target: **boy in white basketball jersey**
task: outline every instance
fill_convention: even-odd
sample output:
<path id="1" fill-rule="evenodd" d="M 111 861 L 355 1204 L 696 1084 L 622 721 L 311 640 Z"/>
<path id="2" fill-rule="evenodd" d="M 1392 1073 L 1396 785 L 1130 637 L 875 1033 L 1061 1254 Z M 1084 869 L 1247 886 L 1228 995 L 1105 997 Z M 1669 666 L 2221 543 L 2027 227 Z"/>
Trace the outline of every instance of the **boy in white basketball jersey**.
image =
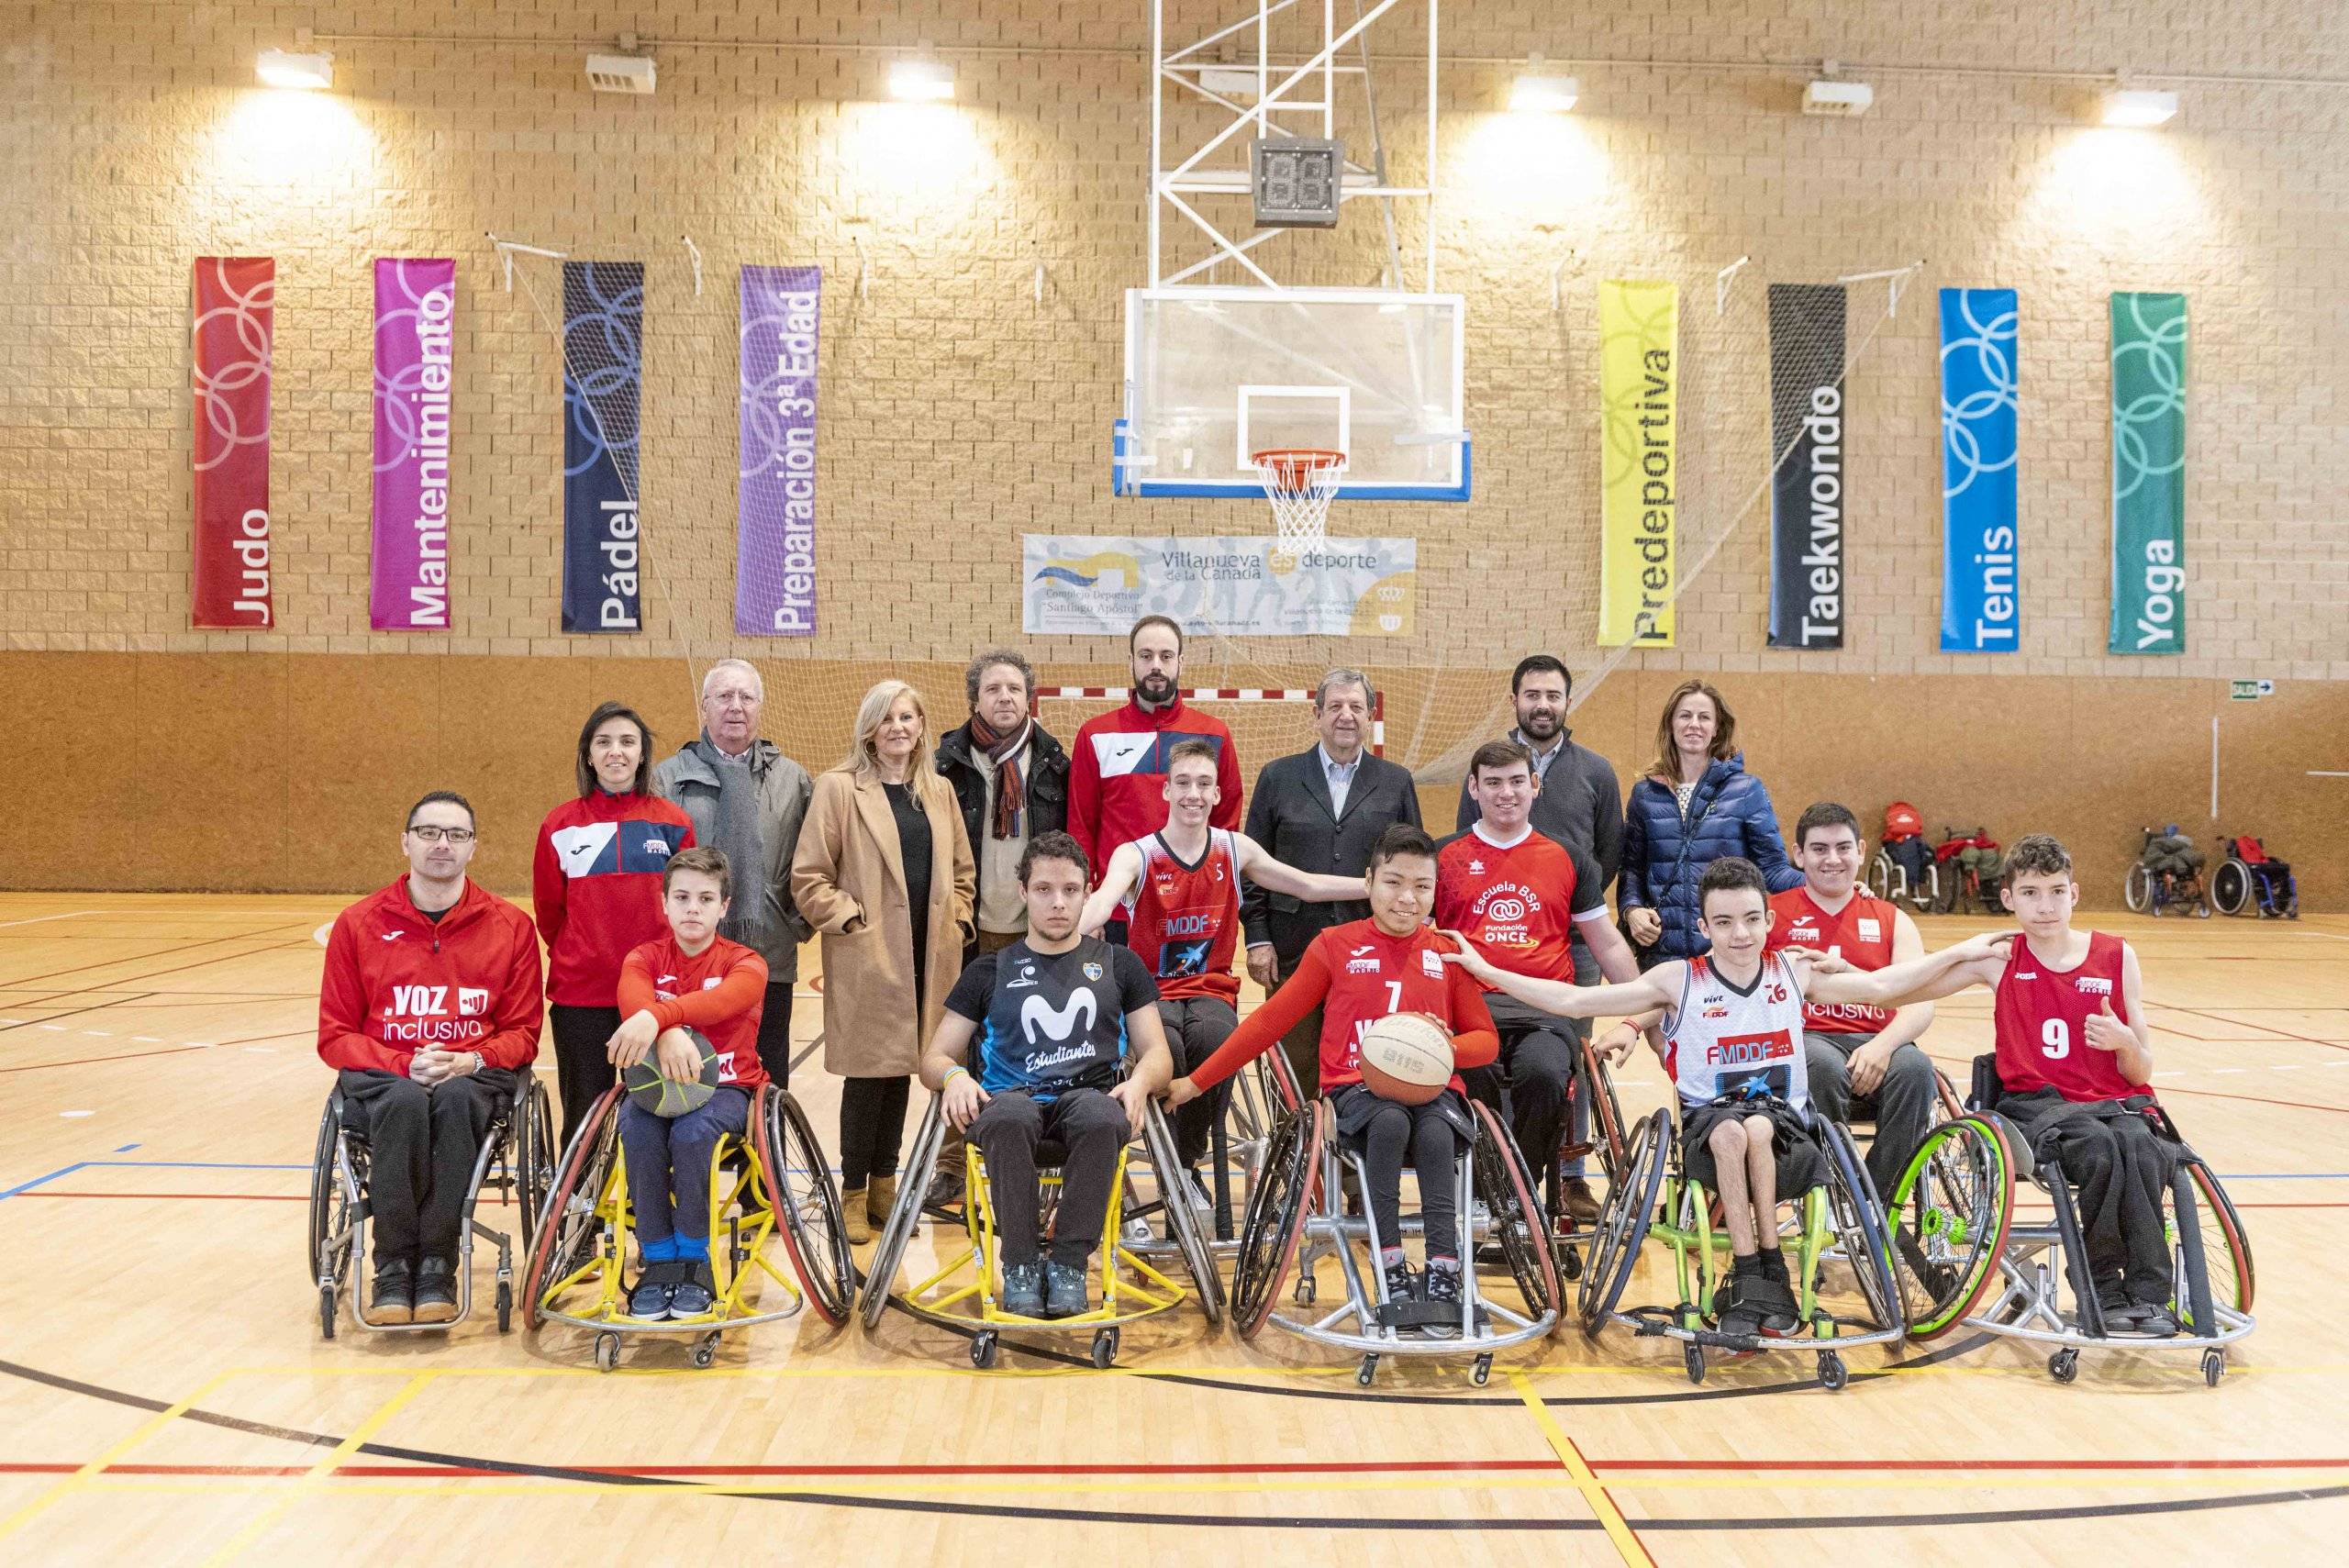
<path id="1" fill-rule="evenodd" d="M 1464 941 L 1457 960 L 1481 979 L 1540 1008 L 1564 1017 L 1635 1016 L 1674 1081 L 1683 1124 L 1683 1165 L 1687 1175 L 1719 1193 L 1732 1243 L 1731 1280 L 1714 1303 L 1726 1329 L 1746 1333 L 1788 1324 L 1794 1305 L 1773 1214 L 1779 1195 L 1794 1196 L 1818 1183 L 1820 1152 L 1809 1136 L 1802 1022 L 1804 1001 L 1890 1006 L 1951 994 L 1965 983 L 1959 969 L 1969 961 L 2000 950 L 2006 937 L 1979 937 L 1929 956 L 1871 972 L 1816 970 L 1803 950 L 1765 952 L 1772 918 L 1765 883 L 1753 863 L 1732 856 L 1709 864 L 1699 882 L 1701 927 L 1713 944 L 1707 956 L 1661 962 L 1631 983 L 1587 987 L 1509 973 L 1492 966 Z M 1623 1040 L 1606 1052 L 1619 1062 L 1631 1045 Z"/>

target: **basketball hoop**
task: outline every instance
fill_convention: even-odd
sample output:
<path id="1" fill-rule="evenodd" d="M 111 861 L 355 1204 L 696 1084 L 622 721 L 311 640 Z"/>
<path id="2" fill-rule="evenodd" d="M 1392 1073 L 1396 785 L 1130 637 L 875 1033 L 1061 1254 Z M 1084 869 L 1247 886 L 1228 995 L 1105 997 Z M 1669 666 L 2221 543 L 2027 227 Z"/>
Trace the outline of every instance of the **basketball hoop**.
<path id="1" fill-rule="evenodd" d="M 1275 515 L 1280 548 L 1291 555 L 1326 540 L 1326 516 L 1348 464 L 1344 451 L 1317 449 L 1275 449 L 1252 452 L 1252 457 Z"/>

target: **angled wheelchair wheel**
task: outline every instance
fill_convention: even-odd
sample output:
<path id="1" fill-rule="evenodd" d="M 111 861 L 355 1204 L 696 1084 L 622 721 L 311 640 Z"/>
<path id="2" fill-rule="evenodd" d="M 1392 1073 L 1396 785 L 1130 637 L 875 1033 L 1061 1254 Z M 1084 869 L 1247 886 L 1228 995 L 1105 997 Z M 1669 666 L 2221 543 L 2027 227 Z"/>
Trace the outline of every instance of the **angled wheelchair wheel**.
<path id="1" fill-rule="evenodd" d="M 540 1327 L 540 1307 L 547 1287 L 575 1273 L 595 1255 L 602 1225 L 596 1209 L 612 1169 L 619 1159 L 618 1106 L 621 1090 L 616 1086 L 600 1095 L 570 1141 L 537 1219 L 529 1251 L 522 1303 L 526 1328 Z"/>
<path id="2" fill-rule="evenodd" d="M 943 1144 L 946 1126 L 939 1096 L 933 1095 L 913 1145 L 912 1157 L 900 1167 L 907 1174 L 876 1240 L 870 1267 L 863 1282 L 861 1314 L 866 1329 L 875 1329 L 885 1310 L 904 1253 L 918 1226 L 925 1184 Z"/>
<path id="3" fill-rule="evenodd" d="M 2127 908 L 2133 913 L 2144 914 L 2154 902 L 2154 880 L 2151 869 L 2143 864 L 2131 866 L 2126 875 L 2124 885 L 2124 901 Z"/>
<path id="4" fill-rule="evenodd" d="M 1972 1313 L 1997 1276 L 2011 1225 L 2015 1183 L 2004 1139 L 1982 1119 L 1968 1115 L 1934 1127 L 1900 1177 L 1886 1208 L 1909 1338 L 1922 1342 L 1940 1338 Z"/>
<path id="5" fill-rule="evenodd" d="M 1482 1101 L 1471 1103 L 1483 1132 L 1471 1150 L 1475 1189 L 1492 1218 L 1497 1240 L 1530 1312 L 1534 1317 L 1559 1310 L 1563 1293 L 1556 1260 L 1549 1243 L 1549 1229 L 1535 1195 L 1526 1165 L 1508 1130 Z"/>
<path id="6" fill-rule="evenodd" d="M 1848 1129 L 1841 1123 L 1820 1119 L 1829 1162 L 1828 1195 L 1831 1218 L 1842 1253 L 1855 1275 L 1863 1297 L 1876 1324 L 1883 1329 L 1905 1329 L 1904 1304 L 1891 1246 L 1870 1176 Z"/>
<path id="7" fill-rule="evenodd" d="M 321 1118 L 315 1150 L 310 1193 L 305 1282 L 316 1287 L 327 1274 L 340 1281 L 347 1263 L 348 1247 L 340 1248 L 334 1258 L 326 1256 L 328 1239 L 341 1234 L 346 1221 L 347 1204 L 338 1177 L 336 1156 L 340 1135 L 340 1092 L 330 1092 Z"/>
<path id="8" fill-rule="evenodd" d="M 2250 876 L 2244 862 L 2231 858 L 2218 867 L 2210 879 L 2210 899 L 2219 913 L 2231 917 L 2240 915 L 2250 900 Z"/>
<path id="9" fill-rule="evenodd" d="M 1275 1049 L 1265 1052 L 1257 1059 L 1259 1067 L 1270 1078 L 1273 1094 L 1273 1113 L 1275 1122 L 1282 1113 L 1297 1111 L 1308 1102 L 1284 1051 Z"/>
<path id="10" fill-rule="evenodd" d="M 1143 1129 L 1145 1148 L 1160 1190 L 1162 1207 L 1193 1285 L 1193 1296 L 1211 1328 L 1220 1323 L 1223 1310 L 1222 1286 L 1198 1212 L 1178 1188 L 1183 1180 L 1172 1132 L 1158 1101 L 1152 1100 L 1146 1105 Z"/>
<path id="11" fill-rule="evenodd" d="M 1608 1065 L 1586 1039 L 1578 1043 L 1584 1067 L 1584 1081 L 1591 1084 L 1591 1140 L 1603 1172 L 1611 1184 L 1620 1179 L 1625 1167 L 1626 1122 Z"/>
<path id="12" fill-rule="evenodd" d="M 1895 867 L 1888 854 L 1879 848 L 1870 861 L 1867 881 L 1870 891 L 1877 899 L 1888 901 L 1893 897 L 1896 885 Z"/>
<path id="13" fill-rule="evenodd" d="M 1234 1324 L 1243 1338 L 1253 1338 L 1269 1317 L 1296 1260 L 1300 1241 L 1318 1194 L 1329 1118 L 1327 1105 L 1317 1099 L 1283 1117 L 1269 1139 L 1258 1179 L 1249 1197 L 1235 1268 L 1230 1307 Z"/>
<path id="14" fill-rule="evenodd" d="M 2255 1288 L 2251 1250 L 2235 1208 L 2207 1166 L 2199 1157 L 2189 1157 L 2184 1165 L 2195 1195 L 2195 1216 L 2210 1289 L 2217 1303 L 2243 1315 L 2251 1311 Z M 2194 1326 L 2197 1334 L 2213 1331 L 2216 1326 Z"/>
<path id="15" fill-rule="evenodd" d="M 518 1205 L 526 1251 L 533 1240 L 533 1229 L 557 1173 L 557 1155 L 553 1146 L 554 1111 L 545 1084 L 533 1073 L 529 1093 L 517 1111 L 514 1143 L 509 1156 L 513 1181 L 512 1200 Z"/>
<path id="16" fill-rule="evenodd" d="M 1659 1108 L 1637 1125 L 1627 1145 L 1622 1176 L 1610 1184 L 1608 1196 L 1594 1228 L 1595 1235 L 1580 1279 L 1577 1307 L 1585 1334 L 1595 1337 L 1612 1315 L 1637 1265 L 1641 1249 L 1653 1218 L 1672 1142 L 1672 1123 L 1669 1110 Z"/>
<path id="17" fill-rule="evenodd" d="M 760 1087 L 752 1111 L 766 1199 L 779 1221 L 785 1248 L 809 1303 L 829 1327 L 845 1324 L 855 1303 L 855 1283 L 841 1201 L 821 1147 L 795 1097 L 770 1083 Z"/>

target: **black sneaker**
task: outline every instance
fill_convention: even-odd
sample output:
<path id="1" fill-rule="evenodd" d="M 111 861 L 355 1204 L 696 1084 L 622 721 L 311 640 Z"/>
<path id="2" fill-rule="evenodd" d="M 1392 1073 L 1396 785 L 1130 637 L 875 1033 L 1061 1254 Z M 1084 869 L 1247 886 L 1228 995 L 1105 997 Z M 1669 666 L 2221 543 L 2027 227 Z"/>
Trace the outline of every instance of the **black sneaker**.
<path id="1" fill-rule="evenodd" d="M 1431 1264 L 1419 1276 L 1421 1298 L 1429 1303 L 1454 1309 L 1454 1320 L 1442 1323 L 1430 1322 L 1422 1325 L 1422 1332 L 1432 1338 L 1453 1338 L 1460 1332 L 1456 1314 L 1463 1299 L 1460 1270 Z"/>
<path id="2" fill-rule="evenodd" d="M 2136 1315 L 2132 1326 L 2134 1332 L 2154 1338 L 2170 1338 L 2180 1333 L 2181 1324 L 2166 1304 L 2141 1304 L 2134 1305 L 2132 1310 Z"/>
<path id="3" fill-rule="evenodd" d="M 417 1273 L 412 1320 L 420 1324 L 440 1324 L 456 1318 L 458 1309 L 453 1264 L 449 1259 L 427 1255 Z"/>
<path id="4" fill-rule="evenodd" d="M 1407 1262 L 1397 1262 L 1385 1265 L 1384 1281 L 1388 1299 L 1392 1302 L 1402 1302 L 1416 1299 L 1418 1295 L 1415 1273 Z"/>
<path id="5" fill-rule="evenodd" d="M 373 1322 L 405 1324 L 413 1321 L 416 1300 L 415 1270 L 406 1258 L 379 1260 L 374 1273 L 368 1315 Z"/>
<path id="6" fill-rule="evenodd" d="M 1044 1268 L 1041 1259 L 1024 1263 L 1006 1265 L 1001 1305 L 1005 1314 L 1038 1319 L 1044 1316 Z"/>
<path id="7" fill-rule="evenodd" d="M 1063 1318 L 1083 1315 L 1089 1307 L 1087 1270 L 1082 1265 L 1071 1265 L 1049 1260 L 1045 1266 L 1045 1292 L 1043 1316 L 1052 1318 Z"/>
<path id="8" fill-rule="evenodd" d="M 923 1202 L 925 1207 L 933 1210 L 958 1210 L 964 1200 L 964 1175 L 958 1164 L 954 1169 L 942 1168 L 936 1171 L 925 1191 Z"/>
<path id="9" fill-rule="evenodd" d="M 1751 1299 L 1762 1276 L 1751 1265 L 1734 1266 L 1731 1273 L 1720 1282 L 1712 1295 L 1711 1307 L 1717 1326 L 1722 1334 L 1751 1338 L 1761 1332 L 1762 1314 Z"/>
<path id="10" fill-rule="evenodd" d="M 714 1276 L 707 1261 L 698 1261 L 690 1265 L 690 1273 L 670 1289 L 667 1312 L 672 1318 L 686 1318 L 703 1316 L 710 1312 L 714 1305 Z"/>

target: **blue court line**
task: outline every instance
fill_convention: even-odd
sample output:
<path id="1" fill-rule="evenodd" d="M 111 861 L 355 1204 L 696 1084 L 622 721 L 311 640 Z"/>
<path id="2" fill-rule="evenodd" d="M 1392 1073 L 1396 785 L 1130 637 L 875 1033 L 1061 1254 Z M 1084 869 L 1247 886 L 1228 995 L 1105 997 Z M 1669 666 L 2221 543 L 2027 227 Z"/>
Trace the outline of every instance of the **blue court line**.
<path id="1" fill-rule="evenodd" d="M 78 1162 L 10 1188 L 0 1189 L 1 1202 L 83 1170 L 94 1168 L 177 1168 L 310 1171 L 309 1164 L 160 1161 L 135 1161 L 94 1160 Z"/>

